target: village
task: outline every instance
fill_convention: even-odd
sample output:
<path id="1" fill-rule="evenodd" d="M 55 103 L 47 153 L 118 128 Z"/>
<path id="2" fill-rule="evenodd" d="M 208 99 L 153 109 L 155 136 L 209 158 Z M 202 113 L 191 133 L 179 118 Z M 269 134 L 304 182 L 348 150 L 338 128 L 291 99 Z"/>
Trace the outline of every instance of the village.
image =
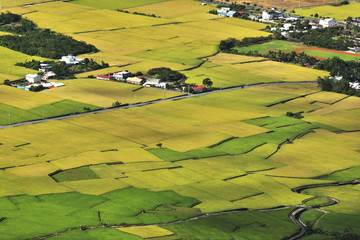
<path id="1" fill-rule="evenodd" d="M 122 71 L 110 72 L 106 74 L 100 74 L 95 77 L 99 80 L 104 80 L 139 85 L 146 87 L 158 88 L 184 92 L 191 93 L 200 93 L 209 89 L 202 85 L 198 86 L 194 84 L 185 84 L 179 87 L 174 87 L 174 82 L 158 78 L 153 78 L 150 76 L 146 76 L 132 73 L 126 70 Z M 53 82 L 48 80 L 54 79 L 55 81 L 57 75 L 52 71 L 53 66 L 47 63 L 41 62 L 38 71 L 40 72 L 33 74 L 27 74 L 24 79 L 22 79 L 11 82 L 6 81 L 5 84 L 10 86 L 29 91 L 34 91 L 34 92 L 66 86 L 61 82 Z M 72 66 L 82 64 L 84 60 L 77 58 L 71 54 L 67 56 L 62 56 L 59 62 L 63 62 L 67 66 Z M 92 78 L 91 74 L 89 77 Z"/>

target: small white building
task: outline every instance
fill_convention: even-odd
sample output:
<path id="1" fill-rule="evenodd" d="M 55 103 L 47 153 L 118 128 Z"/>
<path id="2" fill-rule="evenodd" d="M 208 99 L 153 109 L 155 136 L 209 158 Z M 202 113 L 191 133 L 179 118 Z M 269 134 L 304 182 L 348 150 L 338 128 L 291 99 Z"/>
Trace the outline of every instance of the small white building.
<path id="1" fill-rule="evenodd" d="M 147 80 L 143 85 L 143 86 L 150 87 L 157 87 L 164 88 L 166 87 L 166 83 L 161 82 L 161 79 L 147 79 Z"/>
<path id="2" fill-rule="evenodd" d="M 350 88 L 352 88 L 356 90 L 360 90 L 360 83 L 357 81 L 353 82 L 349 82 L 349 83 Z"/>
<path id="3" fill-rule="evenodd" d="M 131 74 L 131 73 L 127 71 L 123 71 L 119 72 L 113 73 L 112 77 L 116 79 L 117 80 L 124 80 L 132 75 Z"/>
<path id="4" fill-rule="evenodd" d="M 35 74 L 29 74 L 27 75 L 26 76 L 26 80 L 30 83 L 37 83 L 41 82 L 42 78 L 42 76 Z"/>
<path id="5" fill-rule="evenodd" d="M 349 50 L 355 53 L 360 52 L 360 47 L 348 47 Z"/>
<path id="6" fill-rule="evenodd" d="M 284 17 L 283 13 L 279 12 L 272 12 L 274 11 L 269 12 L 265 10 L 266 11 L 262 11 L 262 21 L 268 21 L 278 18 L 282 18 Z"/>
<path id="7" fill-rule="evenodd" d="M 63 62 L 64 62 L 68 65 L 75 65 L 81 62 L 82 61 L 84 60 L 82 59 L 78 59 L 74 56 L 70 54 L 71 55 L 65 56 L 61 56 L 63 57 L 59 60 Z"/>
<path id="8" fill-rule="evenodd" d="M 285 23 L 283 26 L 282 30 L 291 30 L 289 29 L 293 26 L 292 25 L 291 23 Z"/>
<path id="9" fill-rule="evenodd" d="M 343 79 L 343 77 L 341 76 L 337 75 L 335 76 L 331 76 L 328 78 L 332 80 L 339 81 Z"/>
<path id="10" fill-rule="evenodd" d="M 220 8 L 222 9 L 217 9 L 217 12 L 220 13 L 226 13 L 230 11 L 230 8 L 224 7 Z"/>
<path id="11" fill-rule="evenodd" d="M 337 25 L 336 21 L 335 20 L 330 18 L 325 18 L 327 19 L 322 19 L 319 21 L 319 25 L 320 25 L 324 28 L 335 26 Z"/>

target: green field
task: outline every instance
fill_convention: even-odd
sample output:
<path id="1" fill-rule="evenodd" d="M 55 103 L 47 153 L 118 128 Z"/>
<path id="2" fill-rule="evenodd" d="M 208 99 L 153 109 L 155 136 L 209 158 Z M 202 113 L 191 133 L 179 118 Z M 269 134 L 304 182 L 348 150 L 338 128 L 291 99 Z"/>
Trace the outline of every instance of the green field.
<path id="1" fill-rule="evenodd" d="M 276 40 L 272 41 L 259 44 L 252 45 L 244 47 L 238 47 L 236 48 L 239 52 L 243 52 L 247 53 L 251 51 L 253 52 L 256 51 L 261 54 L 267 54 L 269 50 L 274 51 L 279 51 L 277 50 L 286 51 L 295 51 L 293 50 L 304 48 L 304 45 L 287 41 L 279 40 Z"/>
<path id="2" fill-rule="evenodd" d="M 324 58 L 328 58 L 339 57 L 339 58 L 344 60 L 345 61 L 358 61 L 360 58 L 360 56 L 354 56 L 343 54 L 329 52 L 317 50 L 306 50 L 305 53 L 311 56 L 319 57 Z"/>

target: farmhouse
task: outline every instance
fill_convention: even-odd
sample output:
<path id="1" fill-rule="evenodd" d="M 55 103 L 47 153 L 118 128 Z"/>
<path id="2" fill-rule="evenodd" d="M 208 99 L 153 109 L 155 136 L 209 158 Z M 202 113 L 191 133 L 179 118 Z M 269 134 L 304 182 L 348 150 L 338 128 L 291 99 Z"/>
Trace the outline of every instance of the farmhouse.
<path id="1" fill-rule="evenodd" d="M 200 93 L 204 91 L 205 87 L 203 86 L 196 86 L 191 88 L 193 93 Z"/>
<path id="2" fill-rule="evenodd" d="M 166 83 L 162 82 L 161 83 L 161 79 L 147 79 L 147 80 L 143 85 L 147 87 L 157 87 L 164 88 L 166 87 Z"/>
<path id="3" fill-rule="evenodd" d="M 273 12 L 275 11 L 269 12 L 265 10 L 265 11 L 262 12 L 262 21 L 268 21 L 278 18 L 283 17 L 283 13 L 279 12 Z"/>
<path id="4" fill-rule="evenodd" d="M 322 19 L 319 21 L 319 25 L 320 25 L 324 28 L 335 26 L 337 25 L 336 21 L 335 20 L 330 18 L 325 18 L 327 19 Z"/>
<path id="5" fill-rule="evenodd" d="M 102 80 L 110 80 L 111 76 L 109 75 L 97 75 L 97 77 L 95 78 Z"/>
<path id="6" fill-rule="evenodd" d="M 122 71 L 120 72 L 110 73 L 110 75 L 117 80 L 125 80 L 129 77 L 131 76 L 131 72 L 126 71 Z"/>
<path id="7" fill-rule="evenodd" d="M 128 77 L 126 80 L 127 83 L 136 84 L 141 85 L 145 83 L 145 80 L 143 78 L 139 77 Z"/>
<path id="8" fill-rule="evenodd" d="M 357 80 L 356 82 L 349 82 L 350 89 L 351 88 L 352 88 L 356 90 L 360 90 L 360 84 Z"/>
<path id="9" fill-rule="evenodd" d="M 42 76 L 35 74 L 30 74 L 26 75 L 26 80 L 30 83 L 37 83 L 41 82 Z"/>
<path id="10" fill-rule="evenodd" d="M 239 14 L 235 11 L 230 11 L 226 13 L 226 17 L 233 17 Z"/>
<path id="11" fill-rule="evenodd" d="M 75 65 L 81 62 L 82 61 L 84 60 L 82 59 L 78 59 L 74 56 L 70 54 L 71 55 L 65 56 L 61 56 L 63 57 L 59 60 L 63 62 L 64 62 L 68 65 Z"/>

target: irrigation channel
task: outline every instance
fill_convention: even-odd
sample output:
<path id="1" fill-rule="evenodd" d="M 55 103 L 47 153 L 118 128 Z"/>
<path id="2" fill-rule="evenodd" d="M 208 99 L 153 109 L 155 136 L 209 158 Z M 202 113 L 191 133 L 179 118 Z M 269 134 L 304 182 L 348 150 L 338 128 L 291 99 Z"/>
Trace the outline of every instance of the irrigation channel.
<path id="1" fill-rule="evenodd" d="M 286 238 L 286 240 L 295 240 L 300 238 L 305 235 L 305 229 L 306 225 L 301 221 L 301 215 L 305 212 L 310 209 L 327 212 L 319 208 L 338 204 L 340 200 L 327 196 L 317 196 L 307 199 L 308 200 L 319 198 L 326 198 L 329 202 L 310 206 L 300 205 L 296 205 L 282 206 L 270 208 L 262 209 L 250 209 L 244 208 L 232 210 L 216 212 L 212 213 L 207 213 L 197 216 L 186 219 L 165 223 L 149 224 L 109 225 L 100 225 L 88 227 L 83 227 L 68 229 L 64 231 L 40 237 L 28 239 L 29 240 L 43 240 L 60 235 L 67 233 L 74 230 L 100 229 L 101 228 L 122 228 L 126 227 L 147 226 L 162 226 L 176 224 L 203 219 L 209 217 L 228 214 L 244 212 L 266 212 L 279 210 L 284 209 L 292 208 L 297 207 L 289 213 L 289 217 L 291 221 L 299 227 L 299 230 L 294 234 Z M 342 182 L 325 183 L 319 184 L 306 185 L 298 187 L 292 189 L 293 192 L 300 193 L 305 190 L 314 188 L 323 187 L 334 186 L 355 185 L 360 184 L 360 179 L 357 180 Z"/>
<path id="2" fill-rule="evenodd" d="M 25 125 L 34 124 L 56 120 L 60 120 L 82 115 L 102 113 L 103 112 L 112 111 L 118 109 L 125 109 L 144 106 L 153 104 L 165 101 L 173 101 L 200 96 L 217 93 L 248 88 L 254 87 L 258 87 L 274 85 L 295 84 L 307 84 L 316 83 L 316 81 L 305 81 L 301 82 L 284 82 L 262 83 L 250 85 L 246 85 L 221 89 L 214 90 L 207 92 L 195 94 L 186 94 L 176 97 L 159 99 L 150 101 L 131 104 L 122 105 L 118 107 L 109 108 L 97 110 L 81 113 L 74 114 L 62 116 L 48 118 L 44 119 L 28 121 L 7 125 L 0 126 L 0 129 L 11 127 L 16 127 Z"/>

